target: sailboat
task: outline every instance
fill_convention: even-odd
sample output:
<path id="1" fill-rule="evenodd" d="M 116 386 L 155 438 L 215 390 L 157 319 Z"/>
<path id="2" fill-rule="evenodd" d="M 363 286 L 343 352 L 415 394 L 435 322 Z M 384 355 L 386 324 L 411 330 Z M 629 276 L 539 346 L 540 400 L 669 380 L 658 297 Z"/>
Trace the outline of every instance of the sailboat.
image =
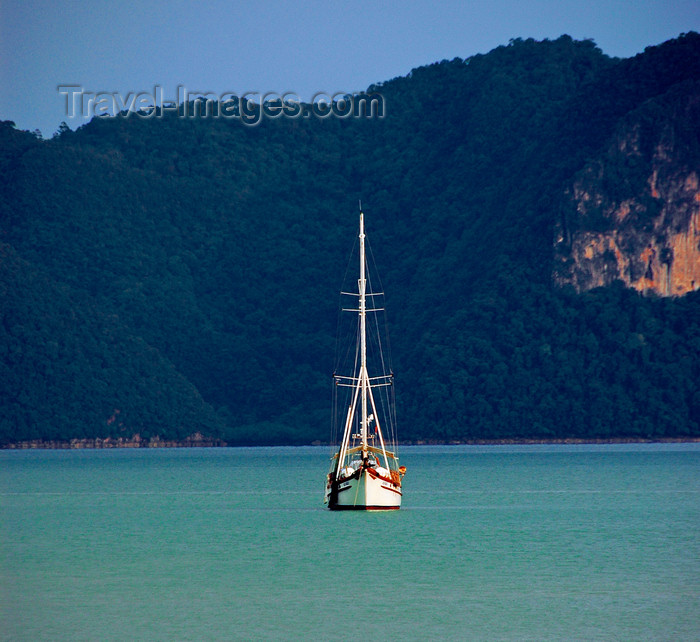
<path id="1" fill-rule="evenodd" d="M 382 344 L 378 313 L 384 310 L 379 305 L 383 292 L 371 292 L 368 266 L 366 258 L 366 238 L 364 228 L 364 216 L 360 203 L 359 236 L 359 277 L 357 281 L 357 292 L 341 292 L 341 296 L 350 297 L 356 303 L 350 308 L 341 308 L 343 312 L 354 313 L 356 320 L 354 342 L 354 348 L 347 351 L 351 365 L 347 374 L 334 373 L 334 416 L 343 429 L 337 452 L 332 456 L 326 482 L 324 503 L 332 510 L 388 510 L 400 508 L 402 497 L 402 480 L 407 468 L 400 465 L 396 450 L 395 408 L 393 389 L 394 376 L 385 357 L 386 348 Z"/>

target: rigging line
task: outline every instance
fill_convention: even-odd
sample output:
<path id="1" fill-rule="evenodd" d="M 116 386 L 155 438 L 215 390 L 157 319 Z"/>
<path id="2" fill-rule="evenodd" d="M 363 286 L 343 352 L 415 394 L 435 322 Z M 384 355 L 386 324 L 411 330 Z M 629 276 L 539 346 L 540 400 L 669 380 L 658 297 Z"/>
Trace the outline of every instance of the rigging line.
<path id="1" fill-rule="evenodd" d="M 351 268 L 354 262 L 354 258 L 358 251 L 358 242 L 359 240 L 355 235 L 352 247 L 349 253 L 344 274 L 341 283 L 341 291 L 338 295 L 338 310 L 336 334 L 336 348 L 335 352 L 336 356 L 336 362 L 335 366 L 336 371 L 338 368 L 341 350 L 340 349 L 341 329 L 343 315 L 341 310 L 342 306 L 342 292 L 345 288 Z"/>
<path id="2" fill-rule="evenodd" d="M 390 468 L 387 457 L 386 450 L 385 442 L 379 421 L 379 414 L 371 387 L 369 390 L 369 395 L 371 404 L 375 417 L 375 429 L 376 433 L 379 437 L 381 448 L 384 458 L 387 469 L 391 469 Z M 384 395 L 380 395 L 380 401 L 383 396 Z"/>
<path id="3" fill-rule="evenodd" d="M 379 352 L 379 356 L 382 368 L 382 372 L 386 372 L 386 366 L 383 347 L 382 346 L 382 342 L 378 319 L 376 322 L 377 340 Z"/>
<path id="4" fill-rule="evenodd" d="M 353 349 L 357 349 L 357 324 L 355 319 L 351 319 L 339 312 L 338 323 L 338 328 L 336 334 L 336 356 L 335 360 L 334 373 L 341 372 L 349 368 L 350 356 Z"/>
<path id="5" fill-rule="evenodd" d="M 346 365 L 353 348 L 353 339 L 355 339 L 355 333 L 352 324 L 348 324 L 347 319 L 341 318 L 342 312 L 339 312 L 338 325 L 338 329 L 336 333 L 336 358 L 334 370 L 336 372 L 341 371 Z"/>
<path id="6" fill-rule="evenodd" d="M 382 293 L 385 292 L 379 271 L 377 268 L 376 261 L 371 246 L 367 240 L 366 242 L 370 259 L 372 266 L 371 272 L 376 274 L 376 279 L 379 285 L 379 289 Z M 390 337 L 386 313 L 385 311 L 384 318 L 385 336 L 387 347 L 387 358 L 389 369 L 393 371 L 392 355 L 390 343 Z M 383 308 L 386 310 L 385 302 L 383 300 Z"/>
<path id="7" fill-rule="evenodd" d="M 391 392 L 384 390 L 377 390 L 377 402 L 382 411 L 382 415 L 384 419 L 386 429 L 385 433 L 392 443 L 395 441 L 395 414 L 391 412 Z M 373 359 L 381 360 L 383 353 L 380 347 L 377 352 L 378 345 L 375 341 L 371 345 Z M 390 373 L 376 378 L 379 379 L 392 379 L 392 381 L 388 381 L 385 387 L 393 387 L 393 377 Z M 382 367 L 384 372 L 386 372 L 386 365 L 382 360 Z"/>
<path id="8" fill-rule="evenodd" d="M 380 324 L 379 314 L 375 315 L 370 321 L 373 325 L 373 331 L 374 339 L 378 346 L 379 358 L 383 372 L 387 372 L 387 363 L 385 359 L 385 352 L 382 348 L 382 334 L 387 334 L 386 314 L 384 305 L 380 310 L 384 312 L 381 325 Z M 389 362 L 389 367 L 391 367 L 391 355 L 387 353 L 386 357 Z M 368 274 L 372 272 L 368 270 Z M 382 327 L 385 330 L 382 332 Z"/>
<path id="9" fill-rule="evenodd" d="M 335 409 L 337 397 L 335 386 L 331 390 L 331 411 L 330 432 L 331 444 L 333 444 L 335 439 L 335 418 L 336 414 Z"/>
<path id="10" fill-rule="evenodd" d="M 389 418 L 389 423 L 390 437 L 392 444 L 397 445 L 397 429 L 396 422 L 395 399 L 395 389 L 393 384 L 387 394 L 387 409 Z"/>
<path id="11" fill-rule="evenodd" d="M 372 267 L 372 272 L 376 274 L 377 281 L 379 282 L 379 290 L 383 292 L 384 291 L 379 273 L 372 249 L 371 245 L 368 239 L 366 239 L 366 253 L 369 257 L 369 262 Z"/>

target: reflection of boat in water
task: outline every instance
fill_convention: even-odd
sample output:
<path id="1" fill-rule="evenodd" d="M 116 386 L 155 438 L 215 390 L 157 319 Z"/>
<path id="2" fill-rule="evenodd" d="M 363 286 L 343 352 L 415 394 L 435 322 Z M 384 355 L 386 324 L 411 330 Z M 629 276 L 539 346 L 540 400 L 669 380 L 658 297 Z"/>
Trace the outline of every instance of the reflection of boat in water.
<path id="1" fill-rule="evenodd" d="M 338 450 L 332 458 L 326 486 L 325 502 L 331 510 L 351 509 L 368 510 L 400 509 L 402 496 L 402 479 L 406 467 L 400 466 L 396 451 L 395 417 L 393 387 L 393 376 L 384 359 L 377 313 L 384 309 L 376 306 L 381 292 L 373 293 L 368 287 L 370 279 L 366 261 L 366 239 L 364 231 L 364 215 L 360 212 L 359 246 L 360 254 L 360 271 L 356 292 L 341 292 L 342 295 L 354 297 L 359 302 L 348 311 L 357 313 L 357 333 L 354 341 L 355 351 L 348 351 L 352 364 L 349 375 L 334 374 L 334 402 L 335 421 L 342 421 L 343 431 Z M 377 332 L 368 332 L 368 325 Z"/>

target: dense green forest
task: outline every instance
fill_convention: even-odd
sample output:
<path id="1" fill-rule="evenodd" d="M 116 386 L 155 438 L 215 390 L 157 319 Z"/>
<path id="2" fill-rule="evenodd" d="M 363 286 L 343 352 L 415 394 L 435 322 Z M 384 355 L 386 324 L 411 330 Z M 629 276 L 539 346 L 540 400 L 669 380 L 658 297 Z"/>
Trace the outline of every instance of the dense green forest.
<path id="1" fill-rule="evenodd" d="M 264 118 L 254 127 L 229 117 L 99 117 L 74 132 L 64 127 L 47 141 L 4 122 L 0 130 L 0 442 L 134 436 L 182 439 L 196 432 L 234 444 L 302 444 L 328 440 L 338 292 L 356 232 L 358 198 L 363 200 L 371 246 L 385 287 L 396 379 L 400 438 L 405 441 L 525 438 L 655 438 L 700 436 L 700 291 L 677 298 L 646 297 L 620 286 L 580 293 L 552 284 L 553 234 L 572 182 L 588 161 L 601 155 L 629 112 L 641 113 L 653 131 L 658 100 L 700 82 L 700 35 L 691 32 L 629 59 L 608 58 L 592 41 L 517 39 L 484 55 L 432 64 L 367 89 L 384 97 L 383 118 Z M 684 135 L 683 162 L 700 169 L 700 126 Z M 640 189 L 637 165 L 621 163 L 611 180 Z"/>

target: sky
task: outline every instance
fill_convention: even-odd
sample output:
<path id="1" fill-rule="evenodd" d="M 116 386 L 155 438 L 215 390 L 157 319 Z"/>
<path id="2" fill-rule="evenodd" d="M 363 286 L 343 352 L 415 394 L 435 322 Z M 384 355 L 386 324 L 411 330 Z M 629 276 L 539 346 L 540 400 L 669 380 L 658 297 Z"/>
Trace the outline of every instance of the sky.
<path id="1" fill-rule="evenodd" d="M 700 31 L 700 3 L 696 0 L 419 0 L 375 1 L 309 0 L 288 3 L 280 0 L 227 1 L 149 0 L 142 2 L 106 0 L 0 0 L 0 120 L 13 120 L 19 129 L 39 130 L 49 138 L 64 120 L 73 130 L 95 114 L 87 101 L 89 94 L 109 93 L 126 106 L 140 91 L 166 101 L 175 100 L 184 92 L 209 92 L 217 96 L 289 92 L 307 102 L 317 94 L 354 93 L 436 61 L 485 53 L 516 38 L 554 39 L 565 33 L 577 39 L 591 38 L 609 56 L 628 57 L 687 31 Z"/>

